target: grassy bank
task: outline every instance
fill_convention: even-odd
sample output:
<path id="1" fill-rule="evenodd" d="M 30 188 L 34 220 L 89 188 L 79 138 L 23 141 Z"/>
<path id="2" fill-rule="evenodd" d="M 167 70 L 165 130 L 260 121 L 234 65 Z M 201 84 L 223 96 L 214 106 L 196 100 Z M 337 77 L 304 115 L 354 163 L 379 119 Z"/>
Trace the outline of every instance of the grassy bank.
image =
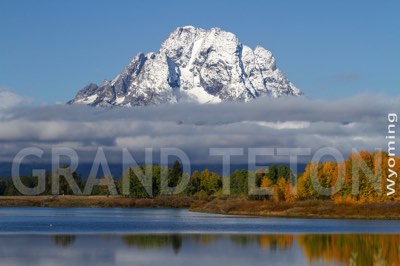
<path id="1" fill-rule="evenodd" d="M 400 219 L 400 202 L 357 203 L 337 203 L 327 200 L 316 200 L 285 202 L 261 201 L 255 201 L 238 198 L 234 199 L 230 198 L 218 198 L 208 202 L 204 201 L 194 201 L 191 206 L 190 211 L 237 215 L 246 215 L 264 217 L 279 217 L 302 218 L 321 218 L 352 219 Z"/>
<path id="2" fill-rule="evenodd" d="M 191 206 L 192 199 L 188 197 L 178 196 L 162 196 L 154 198 L 143 199 L 122 197 L 123 196 L 71 196 L 6 196 L 0 197 L 0 207 L 101 207 L 108 208 L 106 207 L 119 208 L 147 208 L 145 207 L 154 208 L 187 208 Z"/>
<path id="3" fill-rule="evenodd" d="M 400 202 L 394 201 L 371 203 L 337 203 L 327 200 L 314 200 L 287 202 L 264 201 L 248 200 L 244 198 L 240 198 L 218 197 L 211 200 L 200 200 L 185 196 L 160 196 L 153 198 L 138 199 L 119 196 L 4 196 L 0 198 L 0 207 L 90 207 L 113 208 L 189 208 L 191 211 L 198 212 L 265 217 L 311 218 L 364 219 L 400 219 Z"/>

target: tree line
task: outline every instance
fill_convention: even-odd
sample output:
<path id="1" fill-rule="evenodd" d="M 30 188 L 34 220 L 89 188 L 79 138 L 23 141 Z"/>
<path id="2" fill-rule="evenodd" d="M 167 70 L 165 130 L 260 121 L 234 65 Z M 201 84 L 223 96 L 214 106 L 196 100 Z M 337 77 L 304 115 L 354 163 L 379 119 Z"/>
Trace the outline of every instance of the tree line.
<path id="1" fill-rule="evenodd" d="M 188 183 L 179 194 L 200 199 L 205 199 L 224 196 L 223 189 L 224 180 L 230 180 L 229 196 L 260 200 L 289 201 L 299 200 L 318 199 L 334 200 L 336 202 L 346 202 L 394 200 L 396 193 L 388 196 L 386 192 L 391 181 L 386 177 L 390 174 L 388 164 L 389 156 L 383 152 L 372 152 L 363 151 L 359 153 L 353 153 L 344 162 L 308 162 L 304 173 L 294 176 L 289 167 L 282 165 L 271 165 L 266 169 L 259 169 L 255 171 L 243 170 L 236 170 L 228 177 L 223 177 L 217 173 L 206 169 L 202 171 L 194 171 L 188 179 Z M 128 169 L 124 177 L 114 181 L 118 194 L 138 198 L 145 198 L 156 197 L 162 194 L 162 177 L 166 175 L 167 181 L 163 183 L 169 187 L 174 187 L 181 183 L 182 177 L 189 174 L 183 172 L 181 164 L 177 161 L 170 167 L 163 167 L 158 165 L 148 166 L 140 166 Z M 21 195 L 10 179 L 0 179 L 0 195 L 9 196 Z M 59 193 L 63 195 L 72 195 L 73 193 L 66 179 L 62 177 L 59 180 Z M 90 195 L 109 195 L 108 186 L 95 185 Z M 20 179 L 26 187 L 35 187 L 38 181 L 37 177 L 25 176 Z M 52 174 L 46 174 L 46 188 L 42 195 L 51 195 Z M 79 188 L 83 191 L 85 183 L 81 176 L 74 172 L 73 177 Z M 149 176 L 150 183 L 144 184 L 141 176 L 136 173 L 142 173 Z M 400 159 L 395 157 L 396 163 L 394 171 L 400 172 Z M 397 192 L 400 188 L 400 182 L 395 182 L 392 188 Z M 254 183 L 253 187 L 249 185 L 249 181 Z M 254 193 L 253 189 L 257 190 L 262 192 Z M 127 184 L 128 190 L 123 189 Z"/>

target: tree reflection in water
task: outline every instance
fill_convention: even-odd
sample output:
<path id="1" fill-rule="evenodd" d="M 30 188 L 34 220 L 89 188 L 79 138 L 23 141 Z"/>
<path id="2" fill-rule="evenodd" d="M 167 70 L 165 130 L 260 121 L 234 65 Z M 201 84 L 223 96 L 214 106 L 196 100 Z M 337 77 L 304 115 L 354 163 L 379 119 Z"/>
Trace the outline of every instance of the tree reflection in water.
<path id="1" fill-rule="evenodd" d="M 383 235 L 373 234 L 369 235 L 357 234 L 334 234 L 332 235 L 300 235 L 296 237 L 299 246 L 303 249 L 304 253 L 309 261 L 317 260 L 321 260 L 328 262 L 336 261 L 345 263 L 351 265 L 400 265 L 399 251 L 400 247 L 400 235 Z"/>
<path id="2" fill-rule="evenodd" d="M 204 234 L 182 235 L 178 234 L 166 235 L 157 234 L 153 235 L 122 235 L 122 241 L 129 247 L 140 249 L 152 249 L 171 248 L 174 253 L 178 255 L 182 247 L 190 243 L 193 249 L 197 245 L 206 247 L 215 244 L 220 241 L 227 241 L 233 245 L 244 247 L 254 247 L 273 252 L 278 251 L 286 251 L 292 248 L 299 249 L 304 255 L 309 262 L 328 264 L 337 263 L 354 266 L 359 265 L 400 265 L 400 235 L 364 234 L 328 234 L 282 235 L 273 234 L 271 235 L 232 235 Z M 52 237 L 56 245 L 64 248 L 70 246 L 75 242 L 77 237 L 74 235 L 56 235 Z M 111 238 L 102 238 L 106 241 Z"/>
<path id="3" fill-rule="evenodd" d="M 232 243 L 238 244 L 244 246 L 251 244 L 256 244 L 263 249 L 273 251 L 281 250 L 285 250 L 289 249 L 292 245 L 294 236 L 292 235 L 232 235 L 231 238 Z"/>
<path id="4" fill-rule="evenodd" d="M 65 247 L 67 247 L 71 245 L 75 242 L 76 238 L 76 236 L 74 235 L 56 235 L 52 236 L 53 239 L 55 244 L 58 246 Z"/>
<path id="5" fill-rule="evenodd" d="M 135 247 L 141 249 L 155 249 L 164 247 L 171 246 L 176 255 L 178 254 L 182 245 L 183 237 L 182 235 L 175 234 L 173 235 L 126 235 L 122 236 L 122 240 L 123 240 L 125 244 L 131 247 Z"/>

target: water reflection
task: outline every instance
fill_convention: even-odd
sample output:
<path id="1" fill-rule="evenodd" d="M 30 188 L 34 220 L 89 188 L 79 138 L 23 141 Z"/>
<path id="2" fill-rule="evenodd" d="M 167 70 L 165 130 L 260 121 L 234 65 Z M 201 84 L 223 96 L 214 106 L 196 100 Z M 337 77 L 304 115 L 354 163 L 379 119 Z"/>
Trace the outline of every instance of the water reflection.
<path id="1" fill-rule="evenodd" d="M 102 241 L 106 244 L 110 241 L 109 250 L 116 249 L 112 244 L 116 238 L 120 239 L 124 246 L 130 249 L 142 251 L 162 251 L 163 256 L 168 256 L 166 251 L 170 250 L 169 254 L 176 256 L 193 251 L 198 254 L 212 258 L 211 250 L 223 246 L 223 252 L 241 250 L 241 256 L 250 257 L 254 254 L 269 256 L 278 251 L 281 257 L 290 256 L 296 251 L 302 255 L 304 262 L 308 264 L 327 265 L 337 264 L 354 265 L 400 265 L 400 235 L 356 234 L 318 234 L 292 235 L 288 234 L 282 235 L 239 235 L 175 234 L 169 235 L 124 235 L 119 237 L 113 236 L 104 236 L 96 240 L 96 242 Z M 73 248 L 75 243 L 82 239 L 88 238 L 88 236 L 64 235 L 51 236 L 55 245 L 64 248 L 68 247 Z M 294 261 L 292 265 L 303 265 L 299 256 L 299 261 Z"/>
<path id="2" fill-rule="evenodd" d="M 56 235 L 51 237 L 53 238 L 55 244 L 58 246 L 65 247 L 67 247 L 74 243 L 76 239 L 76 236 L 74 235 Z"/>
<path id="3" fill-rule="evenodd" d="M 322 259 L 325 261 L 339 261 L 347 263 L 350 265 L 400 265 L 399 251 L 400 249 L 400 235 L 362 235 L 358 234 L 348 235 L 339 235 L 301 235 L 297 237 L 298 243 L 309 261 Z"/>
<path id="4" fill-rule="evenodd" d="M 271 250 L 269 251 L 286 250 L 292 246 L 294 237 L 293 235 L 232 235 L 230 238 L 233 244 L 241 245 L 242 246 L 246 246 L 251 244 L 255 244 L 261 248 Z"/>
<path id="5" fill-rule="evenodd" d="M 159 248 L 167 246 L 171 246 L 175 254 L 178 254 L 182 245 L 183 239 L 181 235 L 174 234 L 172 235 L 128 235 L 122 236 L 122 240 L 130 247 L 135 247 L 141 249 L 150 249 Z"/>

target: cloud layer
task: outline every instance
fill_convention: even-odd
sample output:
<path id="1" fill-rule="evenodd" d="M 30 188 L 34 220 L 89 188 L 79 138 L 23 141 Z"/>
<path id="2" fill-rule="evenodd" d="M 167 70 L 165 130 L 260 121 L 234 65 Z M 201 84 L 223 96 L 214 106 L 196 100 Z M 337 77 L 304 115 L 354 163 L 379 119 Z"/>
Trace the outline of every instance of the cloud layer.
<path id="1" fill-rule="evenodd" d="M 11 108 L 19 105 L 25 101 L 26 100 L 22 97 L 10 91 L 6 90 L 0 90 L 0 110 L 5 109 Z"/>
<path id="2" fill-rule="evenodd" d="M 60 105 L 41 107 L 16 107 L 19 98 L 0 91 L 0 157 L 2 161 L 9 161 L 23 148 L 34 146 L 44 149 L 48 156 L 52 147 L 67 147 L 75 149 L 80 154 L 80 161 L 91 161 L 98 147 L 103 147 L 110 162 L 121 161 L 121 150 L 127 147 L 137 161 L 142 161 L 144 148 L 152 148 L 155 152 L 164 147 L 175 147 L 183 150 L 189 157 L 192 163 L 216 163 L 221 161 L 219 157 L 209 156 L 209 148 L 309 148 L 314 152 L 321 147 L 335 147 L 346 157 L 353 148 L 372 150 L 379 148 L 385 149 L 387 143 L 385 137 L 387 133 L 387 113 L 399 111 L 400 98 L 389 99 L 381 95 L 363 95 L 335 101 L 315 100 L 299 97 L 274 99 L 262 98 L 249 103 L 226 103 L 215 105 L 193 105 L 187 104 L 156 106 L 140 108 L 116 108 L 110 109 Z M 260 158 L 266 161 L 288 161 L 288 157 L 282 156 Z M 235 158 L 237 163 L 247 163 L 247 156 Z M 304 156 L 299 161 L 308 161 L 310 157 Z"/>

